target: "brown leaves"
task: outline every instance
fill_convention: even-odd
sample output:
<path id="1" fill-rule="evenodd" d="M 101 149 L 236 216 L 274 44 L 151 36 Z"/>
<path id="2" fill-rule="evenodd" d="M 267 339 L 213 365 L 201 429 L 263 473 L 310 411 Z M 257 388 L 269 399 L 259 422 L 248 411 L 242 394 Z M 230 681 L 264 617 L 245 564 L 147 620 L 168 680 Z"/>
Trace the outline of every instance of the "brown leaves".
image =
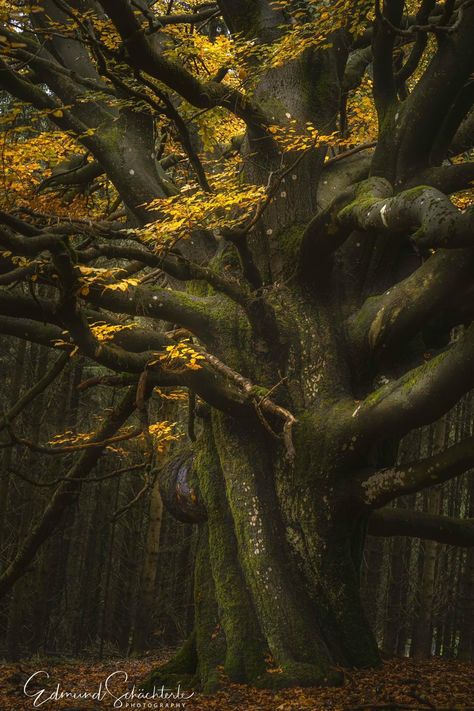
<path id="1" fill-rule="evenodd" d="M 337 688 L 296 688 L 279 691 L 263 690 L 236 684 L 226 684 L 222 690 L 211 695 L 204 695 L 197 691 L 184 707 L 189 711 L 336 711 L 391 709 L 395 711 L 402 709 L 451 709 L 459 711 L 473 707 L 474 689 L 474 664 L 436 658 L 421 662 L 408 659 L 397 659 L 386 662 L 380 670 L 343 670 L 344 684 Z M 31 708 L 31 700 L 25 698 L 21 689 L 27 678 L 38 669 L 47 670 L 55 684 L 60 683 L 62 689 L 94 691 L 113 671 L 122 670 L 128 672 L 130 685 L 137 684 L 167 659 L 151 656 L 140 660 L 118 659 L 94 663 L 67 662 L 50 664 L 47 659 L 18 665 L 2 665 L 0 672 L 0 702 L 2 711 L 24 711 Z M 92 701 L 74 701 L 74 708 L 85 710 L 95 708 Z M 54 702 L 54 709 L 71 708 L 71 700 L 63 699 Z M 112 700 L 103 699 L 96 707 L 103 710 L 112 708 Z"/>

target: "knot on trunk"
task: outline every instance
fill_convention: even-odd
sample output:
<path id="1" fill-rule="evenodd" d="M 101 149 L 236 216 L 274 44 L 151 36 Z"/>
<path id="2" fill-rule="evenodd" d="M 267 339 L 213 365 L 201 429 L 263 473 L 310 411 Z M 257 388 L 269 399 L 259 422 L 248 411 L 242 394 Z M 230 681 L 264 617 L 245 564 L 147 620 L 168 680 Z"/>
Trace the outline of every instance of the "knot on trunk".
<path id="1" fill-rule="evenodd" d="M 194 453 L 190 450 L 181 453 L 169 462 L 161 472 L 160 481 L 160 489 L 165 507 L 177 520 L 187 523 L 198 523 L 207 520 L 207 513 L 200 497 L 198 481 L 194 465 L 195 459 Z"/>

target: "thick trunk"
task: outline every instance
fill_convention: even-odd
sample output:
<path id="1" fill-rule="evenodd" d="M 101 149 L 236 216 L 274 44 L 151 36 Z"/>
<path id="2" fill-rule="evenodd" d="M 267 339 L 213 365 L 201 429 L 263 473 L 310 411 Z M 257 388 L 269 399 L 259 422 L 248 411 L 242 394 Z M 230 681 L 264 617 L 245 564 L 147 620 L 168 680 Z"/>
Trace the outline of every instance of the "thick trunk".
<path id="1" fill-rule="evenodd" d="M 207 522 L 200 524 L 200 545 L 195 572 L 195 641 L 196 661 L 186 669 L 209 692 L 219 681 L 219 667 L 230 679 L 268 686 L 307 685 L 335 683 L 338 678 L 331 667 L 338 664 L 368 666 L 378 664 L 378 651 L 359 598 L 358 577 L 364 528 L 356 516 L 341 514 L 323 473 L 313 471 L 313 490 L 324 491 L 321 498 L 312 496 L 301 474 L 305 467 L 286 468 L 288 484 L 283 492 L 281 454 L 264 432 L 216 414 L 205 425 L 195 463 L 199 482 L 200 502 L 207 510 Z M 176 669 L 173 665 L 154 676 L 154 682 L 166 680 Z"/>
<path id="2" fill-rule="evenodd" d="M 179 485 L 182 511 L 187 520 L 201 521 L 205 510 L 206 522 L 200 524 L 200 551 L 196 565 L 196 597 L 195 646 L 198 665 L 187 669 L 208 690 L 216 687 L 219 666 L 230 679 L 271 686 L 328 684 L 337 682 L 334 665 L 371 666 L 379 662 L 378 650 L 359 597 L 359 571 L 366 526 L 363 511 L 353 506 L 346 486 L 348 470 L 357 464 L 353 438 L 347 435 L 347 421 L 333 401 L 334 393 L 344 393 L 349 387 L 343 348 L 333 326 L 336 306 L 321 299 L 317 302 L 301 289 L 287 289 L 284 295 L 275 294 L 274 308 L 281 331 L 289 335 L 282 349 L 287 356 L 286 378 L 279 400 L 298 417 L 293 434 L 296 457 L 294 464 L 289 464 L 283 443 L 272 435 L 259 419 L 239 420 L 215 411 L 205 416 L 194 459 L 188 456 L 189 482 L 184 488 L 182 467 L 174 467 Z M 239 315 L 229 314 L 227 333 L 222 333 L 222 358 L 239 372 L 249 372 L 254 343 L 251 331 L 239 329 Z M 268 371 L 266 364 L 251 377 L 268 388 L 275 384 L 275 371 Z M 176 673 L 174 663 L 154 676 L 155 683 Z M 165 502 L 169 502 L 169 481 L 167 477 Z M 207 566 L 205 576 L 199 569 Z"/>
<path id="3" fill-rule="evenodd" d="M 227 311 L 217 342 L 211 344 L 213 353 L 235 372 L 242 373 L 261 388 L 262 397 L 271 390 L 280 405 L 291 411 L 298 421 L 292 431 L 296 457 L 292 465 L 281 437 L 281 422 L 266 421 L 261 412 L 245 419 L 236 419 L 214 410 L 206 416 L 195 446 L 195 457 L 187 459 L 190 475 L 187 500 L 183 497 L 182 468 L 175 466 L 171 474 L 180 480 L 180 504 L 185 521 L 201 521 L 200 550 L 196 566 L 195 634 L 179 658 L 154 674 L 149 682 L 167 682 L 186 672 L 209 691 L 219 682 L 219 668 L 232 679 L 270 686 L 337 684 L 336 665 L 371 666 L 379 664 L 379 651 L 359 596 L 359 572 L 366 527 L 366 513 L 355 505 L 349 492 L 350 473 L 367 465 L 367 453 L 361 454 L 345 403 L 354 401 L 354 380 L 344 330 L 344 313 L 341 274 L 359 249 L 350 241 L 342 261 L 312 283 L 294 283 L 295 251 L 303 232 L 304 212 L 313 213 L 317 185 L 308 176 L 322 168 L 318 152 L 295 168 L 294 177 L 286 181 L 281 198 L 265 212 L 264 229 L 249 240 L 263 283 L 273 283 L 264 293 L 272 311 L 259 316 L 257 300 L 248 322 L 239 307 L 222 302 Z M 354 293 L 367 276 L 377 280 L 379 271 L 366 260 L 351 265 Z M 170 480 L 166 476 L 164 500 L 168 507 Z M 171 508 L 176 516 L 176 499 Z"/>

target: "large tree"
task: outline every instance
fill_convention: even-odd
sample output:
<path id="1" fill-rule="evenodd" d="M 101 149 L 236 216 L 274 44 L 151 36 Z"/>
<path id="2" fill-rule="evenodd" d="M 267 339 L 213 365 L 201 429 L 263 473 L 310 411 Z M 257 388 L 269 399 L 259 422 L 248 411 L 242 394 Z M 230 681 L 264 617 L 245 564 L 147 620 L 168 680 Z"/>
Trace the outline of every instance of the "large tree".
<path id="1" fill-rule="evenodd" d="M 162 477 L 165 499 L 176 515 L 199 524 L 199 545 L 195 568 L 195 633 L 159 678 L 191 674 L 209 691 L 217 683 L 222 665 L 229 678 L 264 684 L 315 684 L 336 682 L 335 665 L 371 666 L 379 662 L 379 653 L 359 596 L 358 578 L 366 533 L 414 535 L 466 545 L 472 544 L 472 523 L 383 508 L 397 498 L 461 475 L 474 464 L 474 443 L 470 438 L 424 460 L 397 466 L 397 446 L 404 434 L 438 419 L 474 386 L 474 334 L 472 316 L 473 217 L 465 202 L 448 197 L 471 186 L 474 163 L 468 160 L 473 142 L 474 5 L 471 0 L 358 2 L 230 0 L 201 4 L 137 0 L 39 0 L 1 3 L 0 85 L 17 106 L 34 108 L 25 122 L 39 132 L 56 130 L 77 149 L 51 172 L 41 159 L 34 168 L 42 177 L 33 198 L 8 193 L 1 216 L 0 330 L 4 334 L 80 353 L 104 369 L 97 383 L 129 388 L 123 401 L 76 462 L 0 581 L 3 592 L 20 576 L 47 535 L 53 530 L 104 446 L 137 408 L 142 429 L 154 433 L 146 414 L 148 398 L 177 387 L 189 391 L 190 439 Z M 59 189 L 75 206 L 54 212 Z M 97 201 L 95 212 L 87 213 L 84 190 Z M 104 197 L 110 188 L 117 192 L 115 202 Z"/>

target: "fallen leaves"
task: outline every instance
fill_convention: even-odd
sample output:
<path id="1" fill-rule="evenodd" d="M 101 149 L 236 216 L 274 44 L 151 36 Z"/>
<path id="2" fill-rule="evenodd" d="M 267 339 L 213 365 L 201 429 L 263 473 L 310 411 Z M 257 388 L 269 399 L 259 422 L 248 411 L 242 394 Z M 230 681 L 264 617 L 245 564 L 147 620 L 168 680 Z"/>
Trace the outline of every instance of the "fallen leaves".
<path id="1" fill-rule="evenodd" d="M 197 691 L 184 707 L 186 711 L 367 711 L 384 709 L 388 711 L 428 709 L 460 711 L 474 708 L 474 664 L 437 658 L 420 662 L 409 659 L 388 660 L 379 670 L 343 670 L 344 684 L 337 688 L 296 688 L 277 691 L 263 690 L 236 684 L 228 684 L 221 691 L 208 696 Z M 102 662 L 71 660 L 49 662 L 44 659 L 2 666 L 0 673 L 0 706 L 3 711 L 25 711 L 32 708 L 32 701 L 24 697 L 22 689 L 27 678 L 38 669 L 48 669 L 52 686 L 59 683 L 62 689 L 93 690 L 113 672 L 122 670 L 128 673 L 130 686 L 137 684 L 154 668 L 166 661 L 163 657 L 151 656 L 140 659 L 112 659 Z M 111 709 L 114 703 L 105 699 L 99 703 L 88 701 L 74 701 L 74 710 Z M 56 701 L 47 707 L 48 711 L 71 709 L 71 700 L 64 699 Z"/>

